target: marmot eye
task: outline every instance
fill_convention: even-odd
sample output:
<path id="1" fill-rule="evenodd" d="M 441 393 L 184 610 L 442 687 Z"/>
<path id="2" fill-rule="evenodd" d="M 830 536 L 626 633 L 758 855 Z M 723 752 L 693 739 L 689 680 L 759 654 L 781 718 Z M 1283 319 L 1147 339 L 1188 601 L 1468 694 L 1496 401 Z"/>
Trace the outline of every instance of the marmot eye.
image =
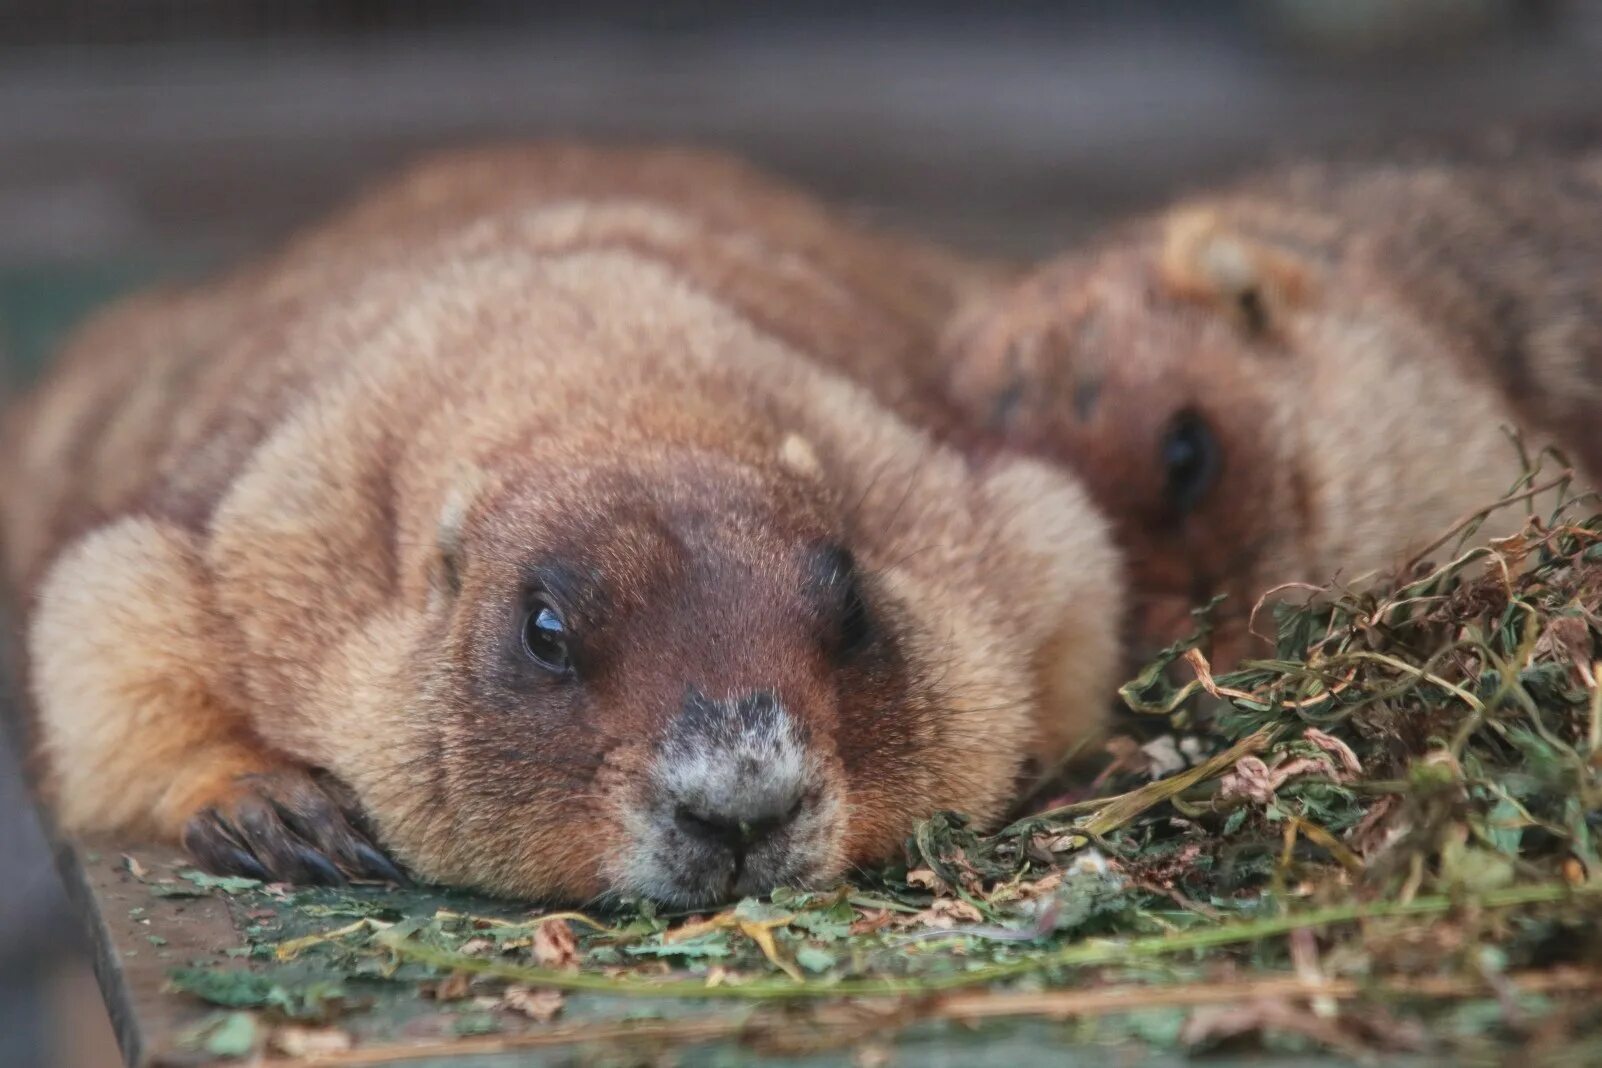
<path id="1" fill-rule="evenodd" d="M 541 668 L 556 674 L 566 674 L 572 670 L 566 627 L 557 611 L 543 599 L 535 598 L 525 614 L 522 631 L 522 644 L 524 653 Z"/>
<path id="2" fill-rule="evenodd" d="M 1222 458 L 1219 444 L 1207 421 L 1194 411 L 1186 409 L 1174 416 L 1164 434 L 1160 447 L 1160 461 L 1163 471 L 1165 500 L 1176 515 L 1182 516 L 1197 507 L 1216 479 Z"/>
<path id="3" fill-rule="evenodd" d="M 853 554 L 842 546 L 828 545 L 819 552 L 815 566 L 833 605 L 831 613 L 835 629 L 829 639 L 831 645 L 841 654 L 850 655 L 860 651 L 872 642 L 874 635 L 874 622 L 866 601 Z"/>
<path id="4" fill-rule="evenodd" d="M 873 622 L 859 584 L 853 575 L 845 595 L 841 620 L 841 649 L 848 654 L 859 651 L 868 645 L 873 636 Z"/>

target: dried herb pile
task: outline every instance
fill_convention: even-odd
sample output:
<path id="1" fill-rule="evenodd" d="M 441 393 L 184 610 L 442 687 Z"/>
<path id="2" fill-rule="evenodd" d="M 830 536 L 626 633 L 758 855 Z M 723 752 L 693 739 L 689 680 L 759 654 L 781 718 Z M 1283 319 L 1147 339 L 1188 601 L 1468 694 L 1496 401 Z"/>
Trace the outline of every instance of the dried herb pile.
<path id="1" fill-rule="evenodd" d="M 427 999 L 437 1008 L 436 1032 L 492 1051 L 574 1040 L 620 1043 L 644 1060 L 699 1043 L 791 1053 L 853 1047 L 857 1063 L 884 1063 L 895 1040 L 983 1045 L 1010 1025 L 1036 1044 L 1103 1043 L 1171 1050 L 1295 1050 L 1348 1058 L 1411 1053 L 1426 1062 L 1499 1063 L 1508 1057 L 1602 1063 L 1602 861 L 1596 838 L 1602 827 L 1602 523 L 1594 499 L 1573 499 L 1502 542 L 1478 543 L 1469 522 L 1395 577 L 1368 588 L 1291 597 L 1258 613 L 1256 629 L 1278 635 L 1275 656 L 1214 677 L 1197 641 L 1170 650 L 1122 692 L 1131 710 L 1100 762 L 1060 803 L 984 835 L 953 814 L 927 821 L 907 844 L 905 864 L 826 892 L 782 892 L 711 915 L 666 915 L 644 904 L 605 914 L 547 913 L 429 891 L 302 891 L 194 876 L 152 884 L 157 892 L 223 893 L 257 922 L 237 961 L 202 961 L 173 971 L 174 987 L 220 1007 L 192 1040 L 219 1055 L 270 1047 L 352 1064 L 383 1039 L 382 1006 Z M 1502 508 L 1566 485 L 1531 472 Z"/>

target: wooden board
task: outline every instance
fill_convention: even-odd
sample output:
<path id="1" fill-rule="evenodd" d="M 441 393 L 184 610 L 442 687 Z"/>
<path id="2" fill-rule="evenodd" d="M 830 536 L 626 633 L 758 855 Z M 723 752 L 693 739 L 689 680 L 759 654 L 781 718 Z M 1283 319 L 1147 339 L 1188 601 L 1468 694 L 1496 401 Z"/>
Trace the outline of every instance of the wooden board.
<path id="1" fill-rule="evenodd" d="M 174 1036 L 198 1023 L 208 1013 L 205 1005 L 167 996 L 163 991 L 171 962 L 185 956 L 203 955 L 239 940 L 225 902 L 210 897 L 154 899 L 148 887 L 130 873 L 121 853 L 96 847 L 81 849 L 65 843 L 57 844 L 57 863 L 70 901 L 86 925 L 93 951 L 93 963 L 118 1040 L 129 1064 L 170 1064 Z M 166 945 L 154 945 L 152 937 L 163 939 Z"/>

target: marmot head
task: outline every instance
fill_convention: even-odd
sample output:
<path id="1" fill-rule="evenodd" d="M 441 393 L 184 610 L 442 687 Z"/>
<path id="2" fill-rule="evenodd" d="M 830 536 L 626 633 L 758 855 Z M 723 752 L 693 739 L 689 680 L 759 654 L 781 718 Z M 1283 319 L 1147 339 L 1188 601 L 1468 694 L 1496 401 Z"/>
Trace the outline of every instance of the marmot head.
<path id="1" fill-rule="evenodd" d="M 1191 632 L 1190 610 L 1224 594 L 1214 618 L 1213 655 L 1223 665 L 1254 651 L 1247 620 L 1261 595 L 1280 584 L 1359 580 L 1442 532 L 1460 513 L 1497 498 L 1516 474 L 1516 454 L 1507 444 L 1494 397 L 1464 380 L 1441 345 L 1384 287 L 1380 271 L 1345 250 L 1317 218 L 1243 218 L 1202 205 L 1131 225 L 1099 246 L 1048 264 L 1011 291 L 963 311 L 947 335 L 950 395 L 969 419 L 1014 445 L 1074 469 L 1109 516 L 1129 562 L 1134 653 L 1143 657 Z"/>

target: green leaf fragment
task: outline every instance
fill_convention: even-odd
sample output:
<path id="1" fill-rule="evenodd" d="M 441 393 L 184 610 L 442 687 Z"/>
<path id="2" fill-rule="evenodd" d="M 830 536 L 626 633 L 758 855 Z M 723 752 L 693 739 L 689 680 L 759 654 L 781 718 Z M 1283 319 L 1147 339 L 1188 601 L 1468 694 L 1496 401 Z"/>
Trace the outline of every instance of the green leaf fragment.
<path id="1" fill-rule="evenodd" d="M 631 945 L 623 947 L 623 952 L 632 956 L 665 958 L 680 957 L 690 959 L 717 959 L 731 956 L 732 952 L 727 935 L 722 932 L 713 932 L 697 937 L 669 943 Z"/>
<path id="2" fill-rule="evenodd" d="M 470 1013 L 457 1016 L 452 1022 L 452 1029 L 455 1034 L 463 1036 L 485 1035 L 499 1032 L 502 1028 L 500 1021 L 492 1013 Z"/>
<path id="3" fill-rule="evenodd" d="M 818 973 L 826 972 L 835 967 L 838 959 L 835 954 L 827 950 L 812 945 L 804 945 L 797 948 L 794 955 L 797 963 L 809 972 Z"/>
<path id="4" fill-rule="evenodd" d="M 204 1050 L 212 1056 L 234 1058 L 243 1057 L 251 1054 L 257 1045 L 259 1028 L 254 1016 L 247 1012 L 234 1012 L 229 1014 L 207 1034 L 204 1043 Z"/>
<path id="5" fill-rule="evenodd" d="M 251 1008 L 274 1009 L 293 1019 L 321 1019 L 331 1014 L 347 996 L 343 984 L 328 980 L 300 983 L 275 978 L 273 974 L 236 969 L 209 967 L 191 967 L 172 970 L 168 980 L 173 987 L 213 1004 L 231 1008 Z"/>

